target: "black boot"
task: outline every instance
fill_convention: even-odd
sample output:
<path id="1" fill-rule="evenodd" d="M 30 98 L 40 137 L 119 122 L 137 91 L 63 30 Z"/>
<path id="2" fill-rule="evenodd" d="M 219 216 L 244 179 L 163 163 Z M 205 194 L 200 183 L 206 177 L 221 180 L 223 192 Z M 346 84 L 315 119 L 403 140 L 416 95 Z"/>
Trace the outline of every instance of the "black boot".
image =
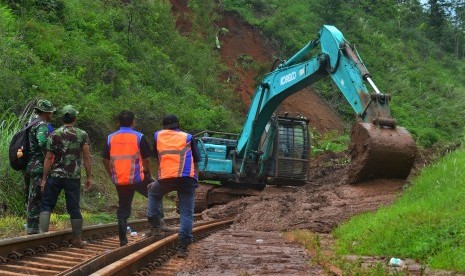
<path id="1" fill-rule="evenodd" d="M 148 220 L 151 226 L 152 226 L 150 232 L 146 235 L 149 236 L 157 236 L 155 237 L 160 238 L 163 236 L 163 232 L 161 229 L 161 219 L 158 217 L 148 217 Z"/>
<path id="2" fill-rule="evenodd" d="M 127 245 L 128 241 L 126 233 L 127 235 L 127 220 L 125 219 L 119 219 L 118 222 L 118 228 L 120 245 L 121 246 Z"/>
<path id="3" fill-rule="evenodd" d="M 173 227 L 169 227 L 164 220 L 165 219 L 161 219 L 160 222 L 160 229 L 164 232 L 169 233 L 173 233 L 177 232 L 177 229 Z"/>
<path id="4" fill-rule="evenodd" d="M 177 257 L 182 258 L 187 258 L 188 254 L 188 247 L 190 243 L 188 240 L 183 239 L 179 238 L 178 240 L 178 244 L 176 249 L 177 251 Z"/>

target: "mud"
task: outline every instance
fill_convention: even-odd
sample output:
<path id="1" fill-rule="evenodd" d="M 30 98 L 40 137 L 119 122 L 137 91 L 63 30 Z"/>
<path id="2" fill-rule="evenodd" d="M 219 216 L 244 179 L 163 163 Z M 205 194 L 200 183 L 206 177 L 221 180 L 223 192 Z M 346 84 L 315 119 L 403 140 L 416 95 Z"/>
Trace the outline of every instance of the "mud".
<path id="1" fill-rule="evenodd" d="M 214 234 L 192 245 L 189 249 L 189 257 L 185 260 L 171 260 L 159 271 L 157 271 L 157 275 L 163 275 L 164 271 L 167 271 L 166 275 L 172 275 L 175 270 L 178 275 L 325 275 L 324 271 L 321 267 L 310 265 L 310 258 L 307 252 L 298 245 L 288 241 L 283 238 L 277 233 L 273 233 L 254 231 L 246 231 L 226 230 Z"/>
<path id="2" fill-rule="evenodd" d="M 368 123 L 355 123 L 351 130 L 351 142 L 349 146 L 349 150 L 351 157 L 351 163 L 348 172 L 349 183 L 356 183 L 372 179 L 383 178 L 390 178 L 406 179 L 409 174 L 414 163 L 417 150 L 416 145 L 411 135 L 403 127 L 398 127 L 394 129 L 388 128 L 378 128 Z"/>
<path id="3" fill-rule="evenodd" d="M 269 186 L 257 196 L 240 199 L 226 205 L 214 207 L 203 212 L 202 215 L 204 219 L 223 218 L 237 215 L 233 228 L 239 230 L 272 231 L 279 231 L 295 229 L 308 229 L 321 233 L 327 233 L 356 214 L 376 210 L 381 206 L 390 204 L 402 189 L 406 181 L 398 180 L 383 180 L 361 183 L 355 186 L 348 184 L 347 173 L 347 167 L 348 157 L 347 153 L 336 154 L 332 153 L 327 153 L 314 158 L 310 170 L 311 175 L 309 183 L 301 187 L 275 187 Z"/>

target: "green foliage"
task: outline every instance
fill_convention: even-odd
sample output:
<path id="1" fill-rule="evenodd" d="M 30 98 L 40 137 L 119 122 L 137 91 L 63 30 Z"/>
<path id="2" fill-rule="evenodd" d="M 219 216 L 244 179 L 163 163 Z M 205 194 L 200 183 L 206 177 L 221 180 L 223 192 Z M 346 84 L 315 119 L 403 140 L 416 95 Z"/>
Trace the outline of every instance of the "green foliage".
<path id="1" fill-rule="evenodd" d="M 0 112 L 8 108 L 17 113 L 22 109 L 22 104 L 32 98 L 48 98 L 58 107 L 68 104 L 74 104 L 80 111 L 79 125 L 90 133 L 92 142 L 101 143 L 106 134 L 114 129 L 114 117 L 120 109 L 132 109 L 141 123 L 138 128 L 147 133 L 151 133 L 160 127 L 160 118 L 167 113 L 176 113 L 180 118 L 183 128 L 190 130 L 198 129 L 237 130 L 238 124 L 229 118 L 235 118 L 236 100 L 228 87 L 217 80 L 223 69 L 216 54 L 212 53 L 214 44 L 204 41 L 200 36 L 192 38 L 183 37 L 177 32 L 169 3 L 165 1 L 133 1 L 127 4 L 120 1 L 79 1 L 75 0 L 67 1 L 48 0 L 44 1 L 9 1 L 9 6 L 0 3 L 0 26 L 0 58 L 5 66 L 0 67 L 1 92 L 0 97 Z M 200 26 L 206 26 L 213 19 L 203 18 L 198 20 Z M 53 122 L 56 127 L 61 122 Z"/>
<path id="2" fill-rule="evenodd" d="M 8 213 L 24 214 L 25 211 L 24 206 L 25 201 L 24 190 L 24 181 L 21 172 L 16 172 L 10 168 L 8 153 L 9 153 L 9 144 L 14 134 L 21 129 L 21 124 L 19 119 L 15 115 L 10 112 L 5 112 L 0 118 L 0 204 L 6 205 Z"/>
<path id="3" fill-rule="evenodd" d="M 427 19 L 427 10 L 423 9 L 419 1 L 399 1 L 389 0 L 377 1 L 375 5 L 369 0 L 347 1 L 300 0 L 292 1 L 272 1 L 222 0 L 224 9 L 237 11 L 250 23 L 263 29 L 265 34 L 279 43 L 279 57 L 284 60 L 294 54 L 310 40 L 314 38 L 323 24 L 331 24 L 339 28 L 349 42 L 357 47 L 359 53 L 381 91 L 392 95 L 392 111 L 399 124 L 411 131 L 420 145 L 427 147 L 439 142 L 455 141 L 461 138 L 465 124 L 465 113 L 463 106 L 465 99 L 465 75 L 460 73 L 465 69 L 465 60 L 456 58 L 455 51 L 448 50 L 443 44 L 430 40 L 428 36 L 430 26 Z M 314 88 L 347 120 L 353 120 L 353 111 L 329 77 L 314 84 Z"/>
<path id="4" fill-rule="evenodd" d="M 236 132 L 239 128 L 238 118 L 238 102 L 228 85 L 220 82 L 219 77 L 224 70 L 214 49 L 214 40 L 204 40 L 204 28 L 211 25 L 210 39 L 217 32 L 212 22 L 215 5 L 213 1 L 191 1 L 195 16 L 196 31 L 189 37 L 182 36 L 177 31 L 169 2 L 152 0 L 136 1 L 103 0 L 99 1 L 83 0 L 54 0 L 28 1 L 10 0 L 0 2 L 0 115 L 0 135 L 2 160 L 7 160 L 7 147 L 12 135 L 19 127 L 19 121 L 14 114 L 21 114 L 25 103 L 32 99 L 46 98 L 59 108 L 67 104 L 73 104 L 79 111 L 78 126 L 89 132 L 93 154 L 98 153 L 106 135 L 115 130 L 116 122 L 115 118 L 121 109 L 130 109 L 136 113 L 136 128 L 151 137 L 153 132 L 161 127 L 161 117 L 170 112 L 178 115 L 183 129 L 190 131 L 207 129 Z M 90 211 L 113 210 L 117 204 L 116 192 L 101 164 L 100 157 L 93 158 L 94 186 L 88 193 L 83 193 L 81 204 L 82 208 Z M 5 199 L 11 214 L 24 215 L 21 173 L 12 172 L 7 162 L 0 161 L 0 198 Z M 61 194 L 55 212 L 60 215 L 66 212 L 65 200 Z M 51 123 L 56 127 L 62 124 L 58 115 Z"/>
<path id="5" fill-rule="evenodd" d="M 361 255 L 393 256 L 414 258 L 426 263 L 432 267 L 460 271 L 465 271 L 465 220 L 465 210 L 462 203 L 465 199 L 463 191 L 465 187 L 465 150 L 463 148 L 446 156 L 436 164 L 422 170 L 422 172 L 405 191 L 402 197 L 391 206 L 382 208 L 375 213 L 367 213 L 354 218 L 346 224 L 336 229 L 334 233 L 338 240 L 338 250 L 343 254 L 353 253 Z"/>
<path id="6" fill-rule="evenodd" d="M 330 131 L 323 134 L 319 134 L 319 132 L 315 129 L 311 129 L 310 131 L 312 146 L 311 144 L 312 156 L 314 156 L 327 151 L 336 152 L 341 152 L 347 150 L 350 138 L 348 134 L 342 135 L 336 131 Z"/>

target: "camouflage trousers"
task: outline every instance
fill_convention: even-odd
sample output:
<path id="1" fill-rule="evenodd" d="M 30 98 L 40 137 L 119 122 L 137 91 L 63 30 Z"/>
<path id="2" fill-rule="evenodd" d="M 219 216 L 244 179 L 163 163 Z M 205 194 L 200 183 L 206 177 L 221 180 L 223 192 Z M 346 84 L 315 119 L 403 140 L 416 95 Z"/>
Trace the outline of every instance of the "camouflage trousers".
<path id="1" fill-rule="evenodd" d="M 27 234 L 35 234 L 39 233 L 39 222 L 40 206 L 42 195 L 40 184 L 42 179 L 42 175 L 31 175 L 30 180 L 29 191 L 27 205 Z"/>

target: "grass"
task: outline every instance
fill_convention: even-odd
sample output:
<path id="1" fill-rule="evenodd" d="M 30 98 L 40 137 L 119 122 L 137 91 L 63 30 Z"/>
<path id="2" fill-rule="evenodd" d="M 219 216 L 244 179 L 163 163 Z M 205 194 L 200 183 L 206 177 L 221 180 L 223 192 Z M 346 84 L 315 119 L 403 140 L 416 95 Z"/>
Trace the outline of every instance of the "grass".
<path id="1" fill-rule="evenodd" d="M 295 230 L 284 233 L 284 238 L 293 242 L 301 244 L 310 254 L 312 264 L 322 267 L 328 274 L 337 275 L 387 275 L 391 274 L 387 267 L 381 263 L 374 264 L 369 267 L 363 266 L 361 262 L 349 260 L 341 255 L 335 254 L 331 246 L 325 238 L 308 230 Z M 398 273 L 395 275 L 402 275 L 404 274 Z"/>
<path id="2" fill-rule="evenodd" d="M 11 212 L 17 213 L 21 213 L 24 207 L 24 199 L 23 195 L 24 182 L 20 172 L 15 172 L 10 168 L 8 154 L 9 144 L 14 134 L 20 130 L 22 124 L 20 119 L 10 112 L 6 112 L 0 116 L 0 204 L 5 204 Z"/>
<path id="3" fill-rule="evenodd" d="M 463 203 L 465 199 L 465 149 L 461 148 L 439 160 L 436 164 L 426 167 L 405 191 L 402 197 L 390 206 L 383 207 L 374 213 L 366 213 L 352 218 L 348 223 L 341 226 L 334 231 L 334 235 L 338 239 L 337 250 L 340 254 L 350 254 L 380 256 L 392 256 L 416 259 L 432 268 L 465 272 L 465 207 Z"/>
<path id="4" fill-rule="evenodd" d="M 25 226 L 26 218 L 23 216 L 8 214 L 7 215 L 0 217 L 0 239 L 8 238 L 26 235 Z M 85 226 L 109 223 L 117 222 L 116 214 L 116 210 L 109 212 L 92 212 L 81 210 Z M 69 213 L 58 213 L 54 212 L 51 216 L 50 221 L 50 231 L 56 231 L 71 229 Z M 132 214 L 130 220 L 146 218 L 147 199 L 139 194 L 136 194 L 133 201 L 132 208 Z M 175 204 L 172 198 L 172 194 L 164 198 L 165 217 L 175 216 Z"/>
<path id="5" fill-rule="evenodd" d="M 312 155 L 315 156 L 321 153 L 330 151 L 333 152 L 341 152 L 347 150 L 349 144 L 350 138 L 348 133 L 342 134 L 336 131 L 331 131 L 321 134 L 315 129 L 310 129 L 311 141 L 311 145 Z"/>
<path id="6" fill-rule="evenodd" d="M 26 235 L 25 226 L 25 218 L 17 216 L 11 215 L 7 215 L 0 218 L 0 239 L 20 236 L 22 235 Z M 108 223 L 116 221 L 116 214 L 112 214 L 102 213 L 94 214 L 87 212 L 82 212 L 83 217 L 85 226 L 103 223 Z M 69 229 L 71 228 L 69 214 L 61 214 L 53 213 L 50 220 L 50 230 L 55 231 Z"/>

